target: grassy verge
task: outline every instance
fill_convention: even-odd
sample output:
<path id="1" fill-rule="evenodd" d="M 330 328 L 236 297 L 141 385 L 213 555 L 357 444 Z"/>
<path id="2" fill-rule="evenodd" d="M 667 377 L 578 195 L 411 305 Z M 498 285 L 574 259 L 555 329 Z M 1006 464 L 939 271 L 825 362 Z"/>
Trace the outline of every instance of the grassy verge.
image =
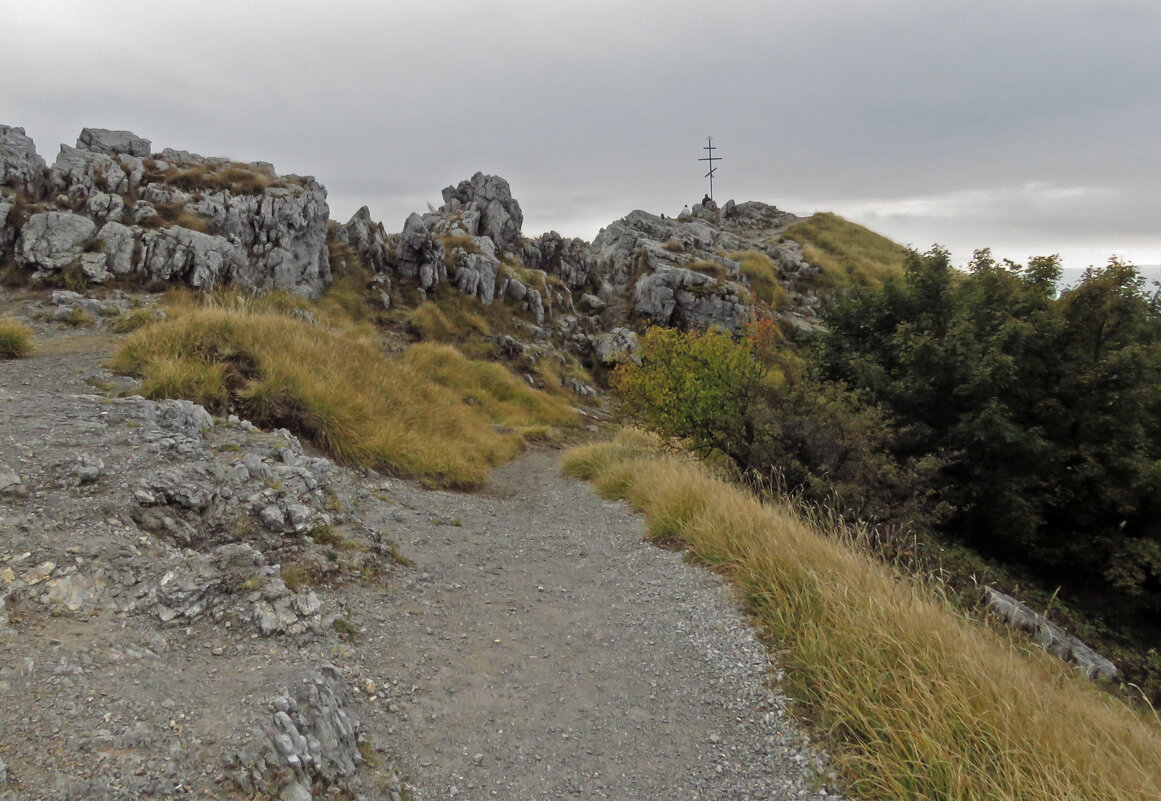
<path id="1" fill-rule="evenodd" d="M 703 465 L 659 454 L 646 436 L 628 431 L 612 442 L 581 447 L 566 453 L 565 470 L 593 482 L 605 497 L 623 498 L 645 513 L 648 538 L 684 544 L 696 558 L 728 575 L 780 653 L 790 692 L 801 701 L 827 737 L 835 765 L 854 797 L 865 799 L 921 799 L 1026 801 L 1161 799 L 1161 726 L 1088 683 L 1041 651 L 958 616 L 949 604 L 846 543 L 819 535 L 783 507 L 763 504 L 745 491 L 714 478 Z"/>
<path id="2" fill-rule="evenodd" d="M 850 284 L 880 286 L 887 275 L 901 273 L 908 252 L 906 248 L 864 227 L 848 221 L 832 213 L 816 213 L 809 218 L 793 224 L 783 234 L 783 238 L 798 242 L 802 247 L 804 260 L 822 270 L 818 282 L 822 287 L 835 288 Z"/>
<path id="3" fill-rule="evenodd" d="M 189 398 L 217 413 L 235 412 L 261 426 L 284 426 L 341 460 L 393 473 L 421 477 L 445 486 L 475 488 L 485 483 L 489 468 L 518 454 L 527 438 L 546 436 L 551 427 L 576 427 L 578 418 L 565 402 L 539 394 L 499 367 L 471 361 L 450 347 L 421 344 L 394 358 L 383 355 L 373 328 L 358 325 L 341 332 L 274 309 L 173 307 L 171 319 L 132 332 L 110 362 L 112 369 L 142 378 L 141 393 L 151 397 Z"/>
<path id="4" fill-rule="evenodd" d="M 33 347 L 32 343 L 34 334 L 32 330 L 15 319 L 5 317 L 0 319 L 0 359 L 24 358 L 31 355 Z"/>

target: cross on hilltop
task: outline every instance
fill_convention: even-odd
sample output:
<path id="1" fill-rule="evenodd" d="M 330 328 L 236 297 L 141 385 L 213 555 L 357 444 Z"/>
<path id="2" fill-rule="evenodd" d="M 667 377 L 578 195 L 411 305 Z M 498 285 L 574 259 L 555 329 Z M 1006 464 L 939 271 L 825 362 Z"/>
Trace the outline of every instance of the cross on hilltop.
<path id="1" fill-rule="evenodd" d="M 712 152 L 716 149 L 712 144 L 712 136 L 707 136 L 707 144 L 703 149 L 708 152 L 708 156 L 697 160 L 701 161 L 705 161 L 709 162 L 709 170 L 704 177 L 709 178 L 709 198 L 713 201 L 713 179 L 716 169 L 713 162 L 723 159 L 720 157 L 715 157 Z"/>

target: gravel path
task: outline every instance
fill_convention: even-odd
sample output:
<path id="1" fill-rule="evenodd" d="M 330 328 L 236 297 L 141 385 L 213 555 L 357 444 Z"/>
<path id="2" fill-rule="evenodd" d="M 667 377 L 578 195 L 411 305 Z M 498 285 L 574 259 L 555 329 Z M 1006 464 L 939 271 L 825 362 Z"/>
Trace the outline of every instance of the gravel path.
<path id="1" fill-rule="evenodd" d="M 641 520 L 623 504 L 600 500 L 588 486 L 561 475 L 556 453 L 538 450 L 496 470 L 489 492 L 472 496 L 423 491 L 396 481 L 386 491 L 405 511 L 374 522 L 393 532 L 415 568 L 390 592 L 401 613 L 380 621 L 372 628 L 383 672 L 411 692 L 403 708 L 409 723 L 397 730 L 397 750 L 418 757 L 413 780 L 422 798 L 780 799 L 823 796 L 820 761 L 786 716 L 783 700 L 772 689 L 768 658 L 717 577 L 685 563 L 680 555 L 643 544 Z"/>
<path id="2" fill-rule="evenodd" d="M 643 543 L 641 517 L 560 473 L 557 452 L 537 449 L 496 470 L 488 491 L 474 495 L 426 490 L 417 484 L 328 466 L 325 487 L 298 500 L 333 510 L 347 549 L 255 523 L 249 492 L 282 504 L 293 483 L 260 483 L 263 471 L 296 476 L 312 460 L 241 423 L 218 421 L 205 436 L 179 436 L 142 417 L 145 402 L 104 397 L 127 386 L 99 366 L 114 339 L 43 325 L 36 357 L 0 365 L 0 467 L 24 483 L 0 496 L 0 801 L 167 797 L 238 798 L 237 767 L 263 748 L 259 723 L 268 729 L 297 689 L 314 685 L 322 665 L 346 688 L 315 719 L 359 721 L 358 742 L 324 743 L 324 753 L 365 764 L 314 783 L 316 797 L 399 799 L 397 770 L 414 799 L 788 799 L 825 797 L 826 765 L 785 711 L 768 658 L 720 579 L 675 554 Z M 300 561 L 324 571 L 316 585 L 322 620 L 306 633 L 269 636 L 256 632 L 246 605 L 269 589 L 243 593 L 216 574 L 177 621 L 149 600 L 182 584 L 224 538 L 236 535 L 274 562 Z M 138 489 L 174 475 L 191 498 L 231 490 L 198 512 L 172 504 L 158 508 L 185 521 L 195 538 L 183 543 L 144 522 Z M 392 541 L 411 566 L 380 557 Z M 103 463 L 91 481 L 80 472 L 92 456 Z M 257 472 L 249 480 L 237 477 L 243 462 Z"/>

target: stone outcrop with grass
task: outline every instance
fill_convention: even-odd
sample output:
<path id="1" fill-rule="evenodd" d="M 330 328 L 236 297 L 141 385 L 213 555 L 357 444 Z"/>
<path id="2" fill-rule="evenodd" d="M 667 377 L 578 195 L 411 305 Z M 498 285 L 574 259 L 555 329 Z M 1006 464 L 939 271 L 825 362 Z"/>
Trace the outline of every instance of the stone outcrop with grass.
<path id="1" fill-rule="evenodd" d="M 30 280 L 50 285 L 103 284 L 116 279 L 138 282 L 176 282 L 207 290 L 226 285 L 263 290 L 281 290 L 316 298 L 332 281 L 326 242 L 329 212 L 325 189 L 311 177 L 279 176 L 267 162 L 241 163 L 168 149 L 151 156 L 151 142 L 129 132 L 84 128 L 74 148 L 64 144 L 50 169 L 21 128 L 0 126 L 0 260 L 8 261 L 9 282 L 23 273 Z"/>

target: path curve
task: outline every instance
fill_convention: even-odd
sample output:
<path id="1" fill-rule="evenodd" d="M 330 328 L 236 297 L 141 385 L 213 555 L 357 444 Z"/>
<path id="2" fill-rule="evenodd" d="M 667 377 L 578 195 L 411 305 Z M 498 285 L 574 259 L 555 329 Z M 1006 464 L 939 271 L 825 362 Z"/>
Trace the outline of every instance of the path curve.
<path id="1" fill-rule="evenodd" d="M 413 781 L 422 798 L 784 799 L 822 796 L 822 763 L 787 714 L 783 700 L 773 689 L 768 658 L 717 576 L 686 563 L 680 555 L 642 542 L 643 522 L 623 504 L 601 500 L 587 485 L 561 475 L 556 452 L 535 451 L 495 470 L 490 489 L 479 496 L 425 491 L 400 481 L 387 484 L 390 515 L 371 522 L 394 534 L 414 566 L 392 591 L 398 614 L 383 618 L 373 628 L 383 671 L 409 694 L 402 710 L 409 720 L 396 730 L 395 750 L 415 758 Z"/>

